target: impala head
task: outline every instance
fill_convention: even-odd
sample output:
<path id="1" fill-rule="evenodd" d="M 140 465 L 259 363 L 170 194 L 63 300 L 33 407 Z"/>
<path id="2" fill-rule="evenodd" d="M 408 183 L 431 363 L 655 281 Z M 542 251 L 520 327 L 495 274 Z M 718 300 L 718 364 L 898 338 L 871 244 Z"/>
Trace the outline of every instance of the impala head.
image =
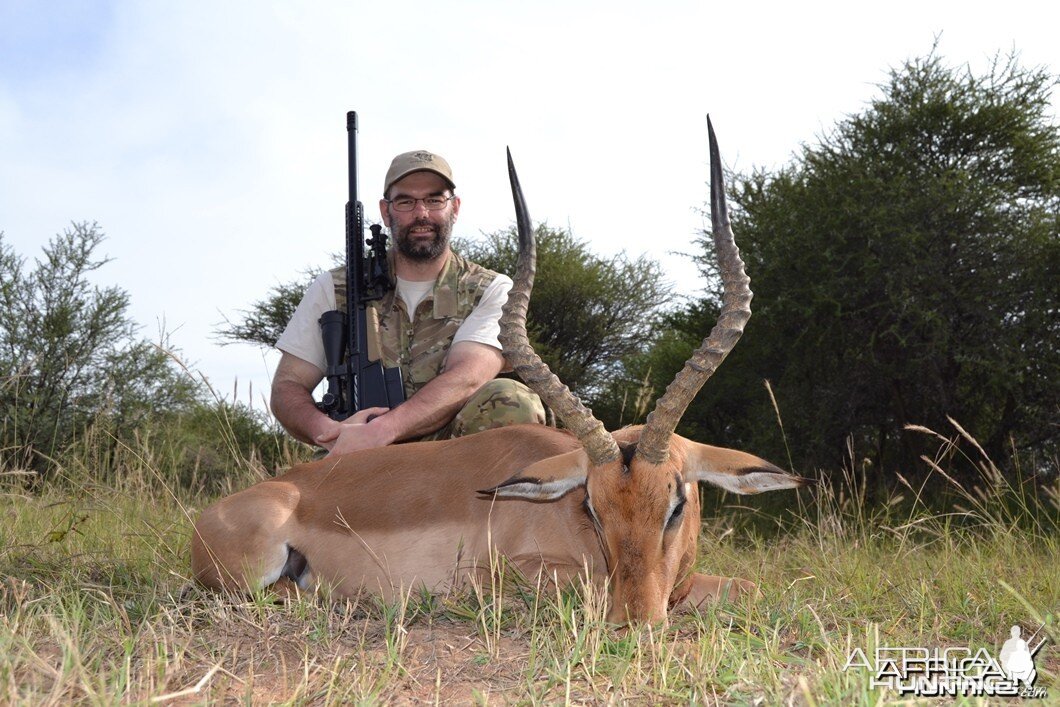
<path id="1" fill-rule="evenodd" d="M 600 536 L 610 575 L 611 599 L 608 619 L 615 623 L 664 620 L 669 606 L 689 592 L 700 525 L 699 482 L 709 482 L 739 494 L 802 486 L 810 480 L 792 476 L 764 460 L 742 452 L 699 444 L 673 433 L 688 404 L 739 339 L 750 313 L 751 290 L 729 224 L 716 139 L 708 118 L 711 164 L 711 209 L 714 241 L 724 284 L 723 303 L 718 323 L 667 389 L 642 428 L 629 428 L 611 435 L 531 349 L 526 332 L 526 317 L 536 264 L 536 244 L 522 192 L 509 152 L 509 171 L 517 217 L 520 248 L 516 277 L 501 319 L 501 338 L 507 359 L 523 379 L 581 441 L 582 449 L 535 463 L 489 492 L 542 501 L 555 500 L 576 488 L 585 488 L 585 507 Z"/>

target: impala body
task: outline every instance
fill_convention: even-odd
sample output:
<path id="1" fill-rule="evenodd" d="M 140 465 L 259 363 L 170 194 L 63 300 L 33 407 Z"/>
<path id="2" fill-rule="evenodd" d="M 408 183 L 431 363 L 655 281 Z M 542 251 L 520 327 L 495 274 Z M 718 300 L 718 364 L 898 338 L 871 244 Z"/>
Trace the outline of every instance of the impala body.
<path id="1" fill-rule="evenodd" d="M 710 127 L 713 232 L 725 291 L 718 323 L 664 393 L 644 426 L 609 433 L 533 352 L 526 335 L 526 315 L 534 274 L 536 245 L 522 193 L 509 155 L 509 167 L 520 238 L 519 265 L 500 326 L 505 357 L 571 431 L 531 425 L 513 426 L 446 441 L 414 443 L 361 451 L 294 467 L 285 474 L 228 497 L 207 508 L 197 522 L 192 541 L 192 569 L 197 580 L 210 587 L 247 591 L 267 586 L 308 589 L 324 583 L 346 597 L 367 591 L 389 596 L 423 587 L 436 592 L 466 583 L 470 577 L 491 580 L 492 553 L 501 555 L 530 579 L 541 576 L 564 583 L 586 570 L 610 591 L 609 621 L 663 621 L 670 606 L 754 591 L 750 581 L 694 573 L 701 516 L 697 483 L 712 483 L 739 494 L 798 487 L 810 483 L 748 453 L 700 444 L 673 433 L 690 401 L 736 343 L 750 314 L 751 292 L 727 217 L 716 140 Z"/>
<path id="2" fill-rule="evenodd" d="M 323 579 L 342 595 L 355 595 L 363 588 L 388 596 L 420 586 L 442 591 L 468 573 L 489 570 L 489 543 L 526 573 L 533 574 L 540 563 L 549 562 L 562 572 L 578 572 L 585 558 L 598 565 L 602 559 L 595 532 L 575 493 L 555 504 L 497 500 L 477 491 L 495 486 L 521 471 L 528 462 L 576 450 L 580 444 L 572 435 L 539 425 L 520 425 L 449 440 L 379 448 L 296 466 L 278 478 L 260 483 L 220 501 L 207 511 L 197 525 L 193 554 L 195 577 L 209 585 L 255 588 L 273 583 L 283 575 L 305 588 Z M 285 570 L 292 550 L 310 559 L 305 570 Z M 254 544 L 209 543 L 210 538 L 254 538 Z M 210 553 L 214 545 L 231 554 Z"/>
<path id="3" fill-rule="evenodd" d="M 692 573 L 700 524 L 699 495 L 685 484 L 707 479 L 736 491 L 788 476 L 763 460 L 741 452 L 702 445 L 674 435 L 674 448 L 693 468 L 656 487 L 654 473 L 642 480 L 622 464 L 593 478 L 593 485 L 610 486 L 591 505 L 584 481 L 578 478 L 588 459 L 571 433 L 538 425 L 519 425 L 446 441 L 425 442 L 368 450 L 300 465 L 282 475 L 220 500 L 201 516 L 192 540 L 195 579 L 210 587 L 250 590 L 289 581 L 306 590 L 323 581 L 341 596 L 355 596 L 365 590 L 390 598 L 420 586 L 436 592 L 460 586 L 471 578 L 489 582 L 494 552 L 531 580 L 539 575 L 563 584 L 587 570 L 597 583 L 609 576 L 619 622 L 624 609 L 658 620 L 679 600 L 696 604 L 725 592 L 733 594 L 753 587 L 746 581 Z M 640 428 L 627 428 L 614 435 L 628 449 L 639 438 Z M 507 482 L 511 491 L 490 491 Z"/>

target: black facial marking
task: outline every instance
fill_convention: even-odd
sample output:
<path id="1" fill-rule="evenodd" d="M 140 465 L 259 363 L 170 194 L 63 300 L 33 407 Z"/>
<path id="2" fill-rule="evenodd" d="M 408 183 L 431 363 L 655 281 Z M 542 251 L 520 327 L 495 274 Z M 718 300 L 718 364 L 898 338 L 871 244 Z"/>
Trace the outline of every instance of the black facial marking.
<path id="1" fill-rule="evenodd" d="M 286 577 L 297 583 L 302 577 L 308 569 L 308 565 L 306 557 L 296 549 L 288 547 L 288 556 L 281 572 L 281 577 Z"/>
<path id="2" fill-rule="evenodd" d="M 674 479 L 676 486 L 676 491 L 677 501 L 669 517 L 666 521 L 665 530 L 669 530 L 675 527 L 680 521 L 687 499 L 684 485 L 681 481 L 680 477 L 675 474 Z"/>

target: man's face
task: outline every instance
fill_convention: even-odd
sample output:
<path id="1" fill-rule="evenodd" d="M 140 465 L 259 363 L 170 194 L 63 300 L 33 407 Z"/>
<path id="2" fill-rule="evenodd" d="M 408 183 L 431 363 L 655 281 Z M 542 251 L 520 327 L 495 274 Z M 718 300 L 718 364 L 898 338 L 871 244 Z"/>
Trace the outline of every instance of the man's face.
<path id="1" fill-rule="evenodd" d="M 383 223 L 389 228 L 401 255 L 410 260 L 429 263 L 447 253 L 452 227 L 458 215 L 460 203 L 459 198 L 454 196 L 441 210 L 434 211 L 428 210 L 422 201 L 417 201 L 412 211 L 404 212 L 396 211 L 386 199 L 379 201 Z M 422 199 L 433 196 L 450 197 L 451 192 L 445 180 L 433 172 L 415 172 L 392 184 L 389 196 L 390 203 L 402 199 Z"/>

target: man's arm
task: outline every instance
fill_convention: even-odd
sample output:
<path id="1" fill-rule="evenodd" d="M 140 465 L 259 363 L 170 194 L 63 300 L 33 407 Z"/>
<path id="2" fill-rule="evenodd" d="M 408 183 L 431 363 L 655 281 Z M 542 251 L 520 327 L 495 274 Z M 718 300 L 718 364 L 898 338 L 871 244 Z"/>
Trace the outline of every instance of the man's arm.
<path id="1" fill-rule="evenodd" d="M 492 346 L 475 342 L 465 341 L 454 344 L 447 357 L 445 370 L 402 404 L 384 414 L 368 411 L 360 411 L 378 415 L 366 423 L 363 417 L 355 422 L 345 421 L 332 430 L 333 434 L 316 438 L 318 443 L 329 448 L 331 454 L 343 454 L 360 449 L 387 445 L 401 440 L 418 437 L 434 432 L 450 421 L 473 393 L 499 373 L 504 362 L 501 351 Z"/>
<path id="2" fill-rule="evenodd" d="M 312 395 L 313 391 L 323 378 L 323 373 L 317 366 L 290 353 L 283 352 L 272 382 L 270 406 L 274 415 L 288 433 L 305 443 L 314 444 L 316 438 L 328 432 L 338 424 L 316 408 Z"/>
<path id="3" fill-rule="evenodd" d="M 331 450 L 341 431 L 356 438 L 354 432 L 363 427 L 368 417 L 384 413 L 389 409 L 380 407 L 369 408 L 359 411 L 345 421 L 335 421 L 316 407 L 312 392 L 323 378 L 323 373 L 314 365 L 294 355 L 284 352 L 273 380 L 270 405 L 274 414 L 288 433 L 305 443 L 321 446 Z"/>

